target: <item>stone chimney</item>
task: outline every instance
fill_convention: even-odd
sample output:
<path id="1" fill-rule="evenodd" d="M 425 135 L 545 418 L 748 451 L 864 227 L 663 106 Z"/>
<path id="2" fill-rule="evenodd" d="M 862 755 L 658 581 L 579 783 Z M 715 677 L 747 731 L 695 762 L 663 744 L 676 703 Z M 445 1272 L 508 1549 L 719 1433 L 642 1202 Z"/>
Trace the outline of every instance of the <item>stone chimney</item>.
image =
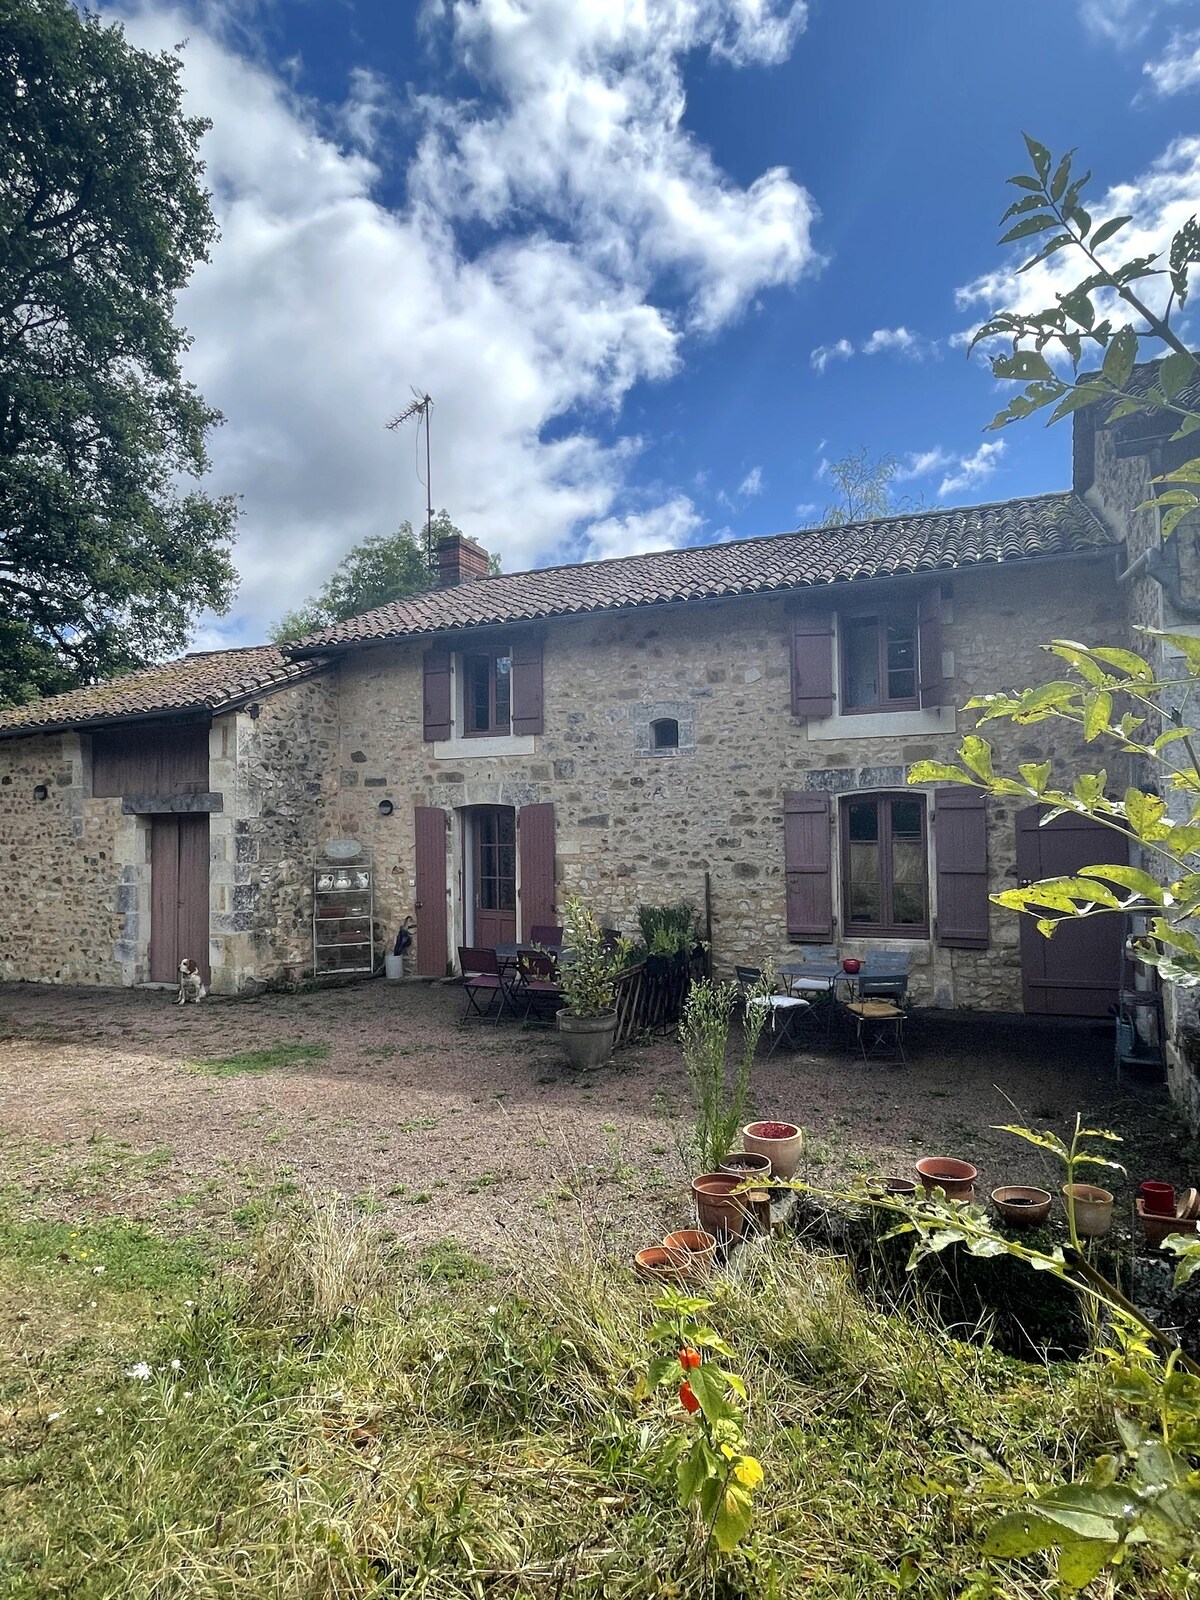
<path id="1" fill-rule="evenodd" d="M 487 551 L 473 539 L 460 534 L 453 534 L 441 539 L 436 546 L 437 587 L 451 587 L 473 582 L 489 576 L 489 556 Z"/>

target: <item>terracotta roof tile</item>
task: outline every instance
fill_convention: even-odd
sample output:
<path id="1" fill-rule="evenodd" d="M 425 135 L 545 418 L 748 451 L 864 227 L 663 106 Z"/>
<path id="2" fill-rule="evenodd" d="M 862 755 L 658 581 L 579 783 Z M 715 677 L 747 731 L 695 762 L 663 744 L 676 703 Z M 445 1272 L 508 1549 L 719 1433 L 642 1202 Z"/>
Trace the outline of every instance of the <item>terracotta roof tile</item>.
<path id="1" fill-rule="evenodd" d="M 291 647 L 296 654 L 459 628 L 688 601 L 812 587 L 1088 551 L 1116 542 L 1088 507 L 1074 494 L 1061 493 L 964 508 L 940 509 L 820 529 L 492 577 L 395 602 L 308 637 Z"/>
<path id="2" fill-rule="evenodd" d="M 217 711 L 278 688 L 297 678 L 309 675 L 320 664 L 310 660 L 297 663 L 274 644 L 248 648 L 196 653 L 96 685 L 0 711 L 0 737 L 167 713 Z"/>

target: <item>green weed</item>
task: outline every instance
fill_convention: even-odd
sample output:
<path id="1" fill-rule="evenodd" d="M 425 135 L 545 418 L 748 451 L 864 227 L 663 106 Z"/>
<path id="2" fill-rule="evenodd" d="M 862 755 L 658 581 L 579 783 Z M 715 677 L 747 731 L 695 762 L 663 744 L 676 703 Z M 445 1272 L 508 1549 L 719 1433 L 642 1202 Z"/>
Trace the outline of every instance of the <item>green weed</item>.
<path id="1" fill-rule="evenodd" d="M 302 1063 L 328 1060 L 332 1047 L 326 1043 L 280 1043 L 272 1046 L 233 1053 L 225 1056 L 197 1059 L 190 1064 L 194 1070 L 211 1076 L 224 1077 L 262 1074 Z"/>

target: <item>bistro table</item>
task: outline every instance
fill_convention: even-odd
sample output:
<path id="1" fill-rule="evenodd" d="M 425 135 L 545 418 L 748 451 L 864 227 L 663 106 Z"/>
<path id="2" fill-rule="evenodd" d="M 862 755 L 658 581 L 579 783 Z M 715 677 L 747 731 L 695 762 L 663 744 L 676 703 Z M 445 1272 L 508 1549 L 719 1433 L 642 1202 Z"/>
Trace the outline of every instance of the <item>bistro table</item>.
<path id="1" fill-rule="evenodd" d="M 837 1002 L 845 1003 L 855 996 L 854 978 L 845 972 L 839 961 L 818 959 L 784 964 L 776 970 L 790 997 L 802 997 L 807 994 L 815 999 L 825 995 L 825 1036 L 827 1045 L 833 1039 L 835 1021 L 839 1013 Z M 846 984 L 844 998 L 839 992 L 839 984 Z"/>

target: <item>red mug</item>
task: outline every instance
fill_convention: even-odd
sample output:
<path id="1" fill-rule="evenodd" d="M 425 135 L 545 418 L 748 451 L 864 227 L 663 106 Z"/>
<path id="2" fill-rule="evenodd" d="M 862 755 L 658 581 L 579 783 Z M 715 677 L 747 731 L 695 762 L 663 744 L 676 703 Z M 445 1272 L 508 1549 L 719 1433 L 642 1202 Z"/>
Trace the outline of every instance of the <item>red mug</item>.
<path id="1" fill-rule="evenodd" d="M 1174 1216 L 1176 1203 L 1174 1186 L 1163 1182 L 1147 1180 L 1139 1186 L 1139 1195 L 1143 1201 L 1144 1213 L 1157 1216 Z"/>

